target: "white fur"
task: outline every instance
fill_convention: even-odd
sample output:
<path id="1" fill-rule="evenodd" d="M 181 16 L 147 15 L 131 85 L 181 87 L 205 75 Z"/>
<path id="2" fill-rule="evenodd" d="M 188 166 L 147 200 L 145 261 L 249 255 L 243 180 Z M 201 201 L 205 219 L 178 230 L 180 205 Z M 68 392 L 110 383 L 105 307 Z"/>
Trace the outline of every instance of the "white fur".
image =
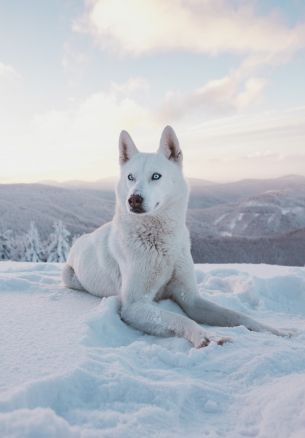
<path id="1" fill-rule="evenodd" d="M 201 298 L 197 290 L 192 259 L 190 251 L 190 238 L 185 223 L 188 198 L 188 188 L 182 172 L 182 153 L 176 136 L 172 128 L 168 126 L 163 130 L 158 153 L 140 153 L 126 131 L 121 132 L 119 144 L 119 153 L 121 168 L 121 175 L 116 191 L 116 208 L 113 221 L 102 226 L 92 233 L 81 236 L 72 247 L 63 274 L 63 280 L 66 286 L 76 289 L 83 289 L 99 297 L 119 295 L 121 302 L 121 316 L 123 320 L 138 329 L 150 334 L 165 336 L 174 335 L 184 337 L 197 347 L 206 346 L 211 340 L 222 344 L 228 338 L 216 338 L 205 331 L 198 323 L 223 326 L 244 325 L 251 330 L 260 331 L 267 330 L 279 335 L 279 331 L 263 325 L 247 317 L 211 303 Z M 171 298 L 179 304 L 186 314 L 185 316 L 162 309 L 156 302 L 166 298 Z M 143 199 L 143 213 L 131 213 L 128 199 L 133 195 L 140 195 Z M 153 173 L 158 173 L 162 175 L 159 180 L 151 180 Z M 129 173 L 134 178 L 133 182 L 128 179 Z"/>

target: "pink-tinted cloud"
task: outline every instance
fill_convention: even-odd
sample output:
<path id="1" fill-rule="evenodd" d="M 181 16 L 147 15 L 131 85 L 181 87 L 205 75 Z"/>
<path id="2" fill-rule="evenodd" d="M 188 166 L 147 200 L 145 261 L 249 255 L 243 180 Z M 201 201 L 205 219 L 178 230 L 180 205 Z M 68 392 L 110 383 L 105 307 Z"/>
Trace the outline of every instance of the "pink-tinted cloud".
<path id="1" fill-rule="evenodd" d="M 214 54 L 227 52 L 250 53 L 282 53 L 297 50 L 305 45 L 305 32 L 304 24 L 291 27 L 286 24 L 274 14 L 263 16 L 256 13 L 254 1 L 248 0 L 241 2 L 229 0 L 190 0 L 186 1 L 176 0 L 92 0 L 88 3 L 85 15 L 74 24 L 74 30 L 89 32 L 102 47 L 111 50 L 139 55 L 151 52 L 162 52 L 172 50 L 183 50 Z"/>

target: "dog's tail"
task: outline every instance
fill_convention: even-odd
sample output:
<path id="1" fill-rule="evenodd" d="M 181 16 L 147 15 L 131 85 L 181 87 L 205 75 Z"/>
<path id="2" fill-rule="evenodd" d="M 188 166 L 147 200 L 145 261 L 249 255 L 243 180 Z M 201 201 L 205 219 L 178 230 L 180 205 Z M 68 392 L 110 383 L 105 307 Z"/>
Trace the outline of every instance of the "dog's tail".
<path id="1" fill-rule="evenodd" d="M 73 269 L 70 265 L 66 264 L 65 265 L 62 272 L 62 279 L 65 286 L 69 288 L 80 290 L 84 290 L 83 286 L 82 286 L 77 277 Z"/>

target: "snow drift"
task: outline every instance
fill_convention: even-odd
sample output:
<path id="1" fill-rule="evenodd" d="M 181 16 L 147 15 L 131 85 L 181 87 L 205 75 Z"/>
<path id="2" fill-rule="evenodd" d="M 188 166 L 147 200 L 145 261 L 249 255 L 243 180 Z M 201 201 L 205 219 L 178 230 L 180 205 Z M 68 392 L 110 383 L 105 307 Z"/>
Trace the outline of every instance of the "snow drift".
<path id="1" fill-rule="evenodd" d="M 242 327 L 213 329 L 218 334 L 231 336 L 235 341 L 222 347 L 214 344 L 196 351 L 185 339 L 152 337 L 138 332 L 121 321 L 118 314 L 118 300 L 114 297 L 101 300 L 88 294 L 65 289 L 60 283 L 61 264 L 43 263 L 39 264 L 2 262 L 0 266 L 0 437 L 7 437 L 174 437 L 186 435 L 192 437 L 255 437 L 300 438 L 305 436 L 305 269 L 260 265 L 196 265 L 199 288 L 209 299 L 277 327 L 295 327 L 298 333 L 290 339 L 276 337 L 266 333 L 251 333 Z M 175 312 L 181 310 L 168 301 L 161 304 Z"/>

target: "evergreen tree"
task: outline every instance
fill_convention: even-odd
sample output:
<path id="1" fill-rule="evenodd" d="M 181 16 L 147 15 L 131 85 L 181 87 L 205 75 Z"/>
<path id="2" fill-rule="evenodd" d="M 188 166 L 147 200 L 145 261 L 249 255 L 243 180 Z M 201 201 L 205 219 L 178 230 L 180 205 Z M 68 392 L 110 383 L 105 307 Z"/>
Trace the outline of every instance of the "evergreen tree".
<path id="1" fill-rule="evenodd" d="M 44 252 L 37 228 L 34 222 L 31 222 L 29 231 L 28 232 L 25 237 L 24 242 L 24 253 L 23 260 L 26 261 L 33 262 L 37 262 L 44 261 Z"/>
<path id="2" fill-rule="evenodd" d="M 11 241 L 11 260 L 18 261 L 23 261 L 25 260 L 25 256 L 26 244 L 27 233 L 22 234 L 24 235 L 18 235 L 14 237 Z"/>
<path id="3" fill-rule="evenodd" d="M 11 259 L 12 241 L 12 231 L 10 230 L 8 230 L 0 234 L 0 260 L 9 260 Z"/>
<path id="4" fill-rule="evenodd" d="M 47 260 L 49 262 L 65 262 L 67 258 L 69 252 L 70 246 L 69 240 L 70 232 L 64 227 L 63 223 L 60 219 L 53 224 L 54 231 L 50 237 L 50 242 L 47 251 L 48 255 Z"/>

